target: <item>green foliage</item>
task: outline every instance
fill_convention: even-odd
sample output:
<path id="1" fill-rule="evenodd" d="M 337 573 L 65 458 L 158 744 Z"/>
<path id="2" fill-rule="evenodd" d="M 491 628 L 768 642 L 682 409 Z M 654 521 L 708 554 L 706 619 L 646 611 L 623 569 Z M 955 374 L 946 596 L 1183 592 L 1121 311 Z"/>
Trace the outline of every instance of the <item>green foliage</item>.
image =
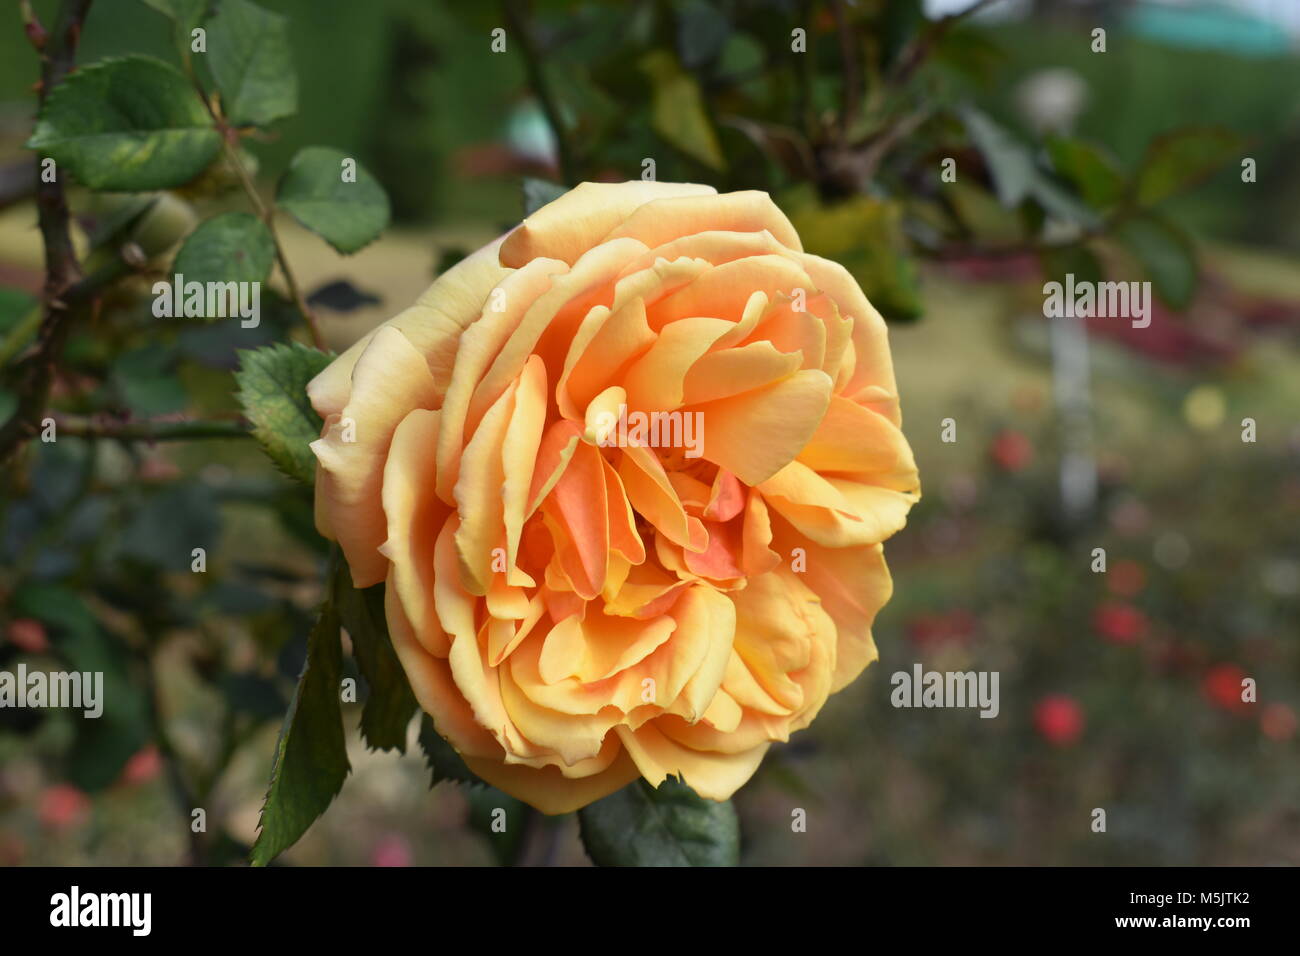
<path id="1" fill-rule="evenodd" d="M 308 445 L 319 437 L 323 422 L 310 404 L 305 391 L 307 383 L 329 364 L 333 356 L 296 343 L 291 345 L 276 344 L 254 351 L 241 351 L 241 368 L 236 374 L 239 391 L 239 399 L 245 415 L 254 427 L 254 435 L 273 462 L 286 474 L 308 484 L 314 483 L 315 459 Z"/>
<path id="2" fill-rule="evenodd" d="M 493 787 L 482 786 L 469 788 L 465 793 L 469 808 L 468 823 L 470 828 L 482 836 L 499 865 L 514 865 L 526 848 L 529 819 L 537 813 L 521 801 Z"/>
<path id="3" fill-rule="evenodd" d="M 220 517 L 214 495 L 206 485 L 193 482 L 179 482 L 146 491 L 122 531 L 117 543 L 118 554 L 151 567 L 175 571 L 189 571 L 192 563 L 192 550 L 199 547 L 210 553 L 217 543 L 220 531 Z"/>
<path id="4" fill-rule="evenodd" d="M 431 718 L 427 714 L 422 714 L 419 735 L 419 742 L 426 759 L 426 763 L 431 773 L 430 787 L 436 786 L 440 781 L 451 781 L 466 784 L 482 784 L 481 780 L 469 770 L 461 757 L 437 731 Z"/>
<path id="5" fill-rule="evenodd" d="M 308 655 L 278 741 L 271 782 L 260 819 L 260 831 L 250 856 L 254 865 L 266 865 L 300 838 L 338 794 L 350 769 L 343 730 L 340 697 L 342 658 L 339 619 L 332 599 L 326 599 L 309 639 Z"/>
<path id="6" fill-rule="evenodd" d="M 48 97 L 27 146 L 53 158 L 90 188 L 114 191 L 141 191 L 179 186 L 200 174 L 220 150 L 220 139 L 210 117 L 185 77 L 174 67 L 146 56 L 127 56 L 84 67 L 66 78 Z"/>
<path id="7" fill-rule="evenodd" d="M 1073 275 L 1075 283 L 1086 282 L 1096 283 L 1104 278 L 1103 268 L 1097 258 L 1085 244 L 1079 243 L 1070 245 L 1046 249 L 1040 256 L 1041 266 L 1044 278 L 1050 281 L 1064 282 L 1066 275 Z"/>
<path id="8" fill-rule="evenodd" d="M 902 207 L 897 202 L 860 196 L 832 205 L 823 205 L 805 197 L 789 196 L 788 213 L 808 252 L 840 262 L 850 271 L 881 314 L 892 321 L 909 321 L 921 314 L 920 292 L 916 266 L 902 232 Z"/>
<path id="9" fill-rule="evenodd" d="M 655 789 L 642 779 L 578 811 L 583 843 L 592 860 L 599 866 L 734 866 L 739 860 L 739 826 L 736 811 L 730 801 L 718 802 L 702 799 L 682 782 L 670 776 Z"/>
<path id="10" fill-rule="evenodd" d="M 1139 204 L 1146 206 L 1155 205 L 1205 179 L 1234 159 L 1239 159 L 1246 144 L 1244 137 L 1234 131 L 1220 127 L 1200 127 L 1174 130 L 1151 141 L 1137 177 L 1136 191 Z"/>
<path id="11" fill-rule="evenodd" d="M 114 783 L 127 761 L 150 737 L 147 699 L 134 687 L 124 648 L 100 626 L 80 595 L 62 585 L 35 584 L 22 587 L 13 597 L 13 613 L 40 621 L 47 627 L 54 649 L 66 667 L 82 673 L 103 673 L 102 713 L 98 718 L 74 720 L 74 738 L 65 758 L 69 782 L 85 790 L 99 791 Z"/>
<path id="12" fill-rule="evenodd" d="M 1094 212 L 1063 189 L 1038 166 L 1031 151 L 981 111 L 968 107 L 962 113 L 968 133 L 984 159 L 999 199 L 1005 206 L 1013 207 L 1032 197 L 1046 211 L 1060 218 L 1086 226 L 1095 226 L 1099 219 Z"/>
<path id="13" fill-rule="evenodd" d="M 341 563 L 332 581 L 340 622 L 351 638 L 353 655 L 369 690 L 362 712 L 361 729 L 364 738 L 373 749 L 405 751 L 406 731 L 417 705 L 390 639 L 384 609 L 384 583 L 363 590 L 353 587 L 347 566 Z"/>
<path id="14" fill-rule="evenodd" d="M 1121 201 L 1125 191 L 1125 176 L 1103 149 L 1082 140 L 1054 136 L 1046 142 L 1048 153 L 1057 172 L 1073 185 L 1088 204 L 1099 210 L 1108 209 Z"/>
<path id="15" fill-rule="evenodd" d="M 1195 250 L 1189 238 L 1167 219 L 1152 214 L 1130 218 L 1117 229 L 1116 237 L 1141 265 L 1157 296 L 1170 307 L 1177 310 L 1185 309 L 1190 302 L 1197 284 L 1197 270 Z"/>
<path id="16" fill-rule="evenodd" d="M 235 125 L 266 125 L 296 112 L 298 97 L 297 77 L 293 71 L 288 36 L 288 19 L 244 0 L 222 0 L 218 12 L 208 24 L 208 54 L 213 76 L 220 94 L 224 114 Z"/>
<path id="17" fill-rule="evenodd" d="M 639 64 L 649 78 L 653 88 L 652 115 L 653 128 L 668 142 L 705 166 L 717 170 L 725 169 L 726 161 L 716 134 L 705 110 L 705 102 L 696 79 L 683 69 L 673 56 L 665 51 L 655 50 L 645 55 Z"/>
<path id="18" fill-rule="evenodd" d="M 183 58 L 188 57 L 192 40 L 192 32 L 201 23 L 208 4 L 208 0 L 144 0 L 145 3 L 174 21 L 174 36 L 177 47 Z"/>
<path id="19" fill-rule="evenodd" d="M 201 224 L 186 240 L 174 260 L 173 271 L 184 276 L 185 282 L 264 282 L 269 274 L 275 259 L 275 243 L 265 224 L 254 215 L 244 212 L 232 212 L 219 215 Z"/>
<path id="20" fill-rule="evenodd" d="M 141 345 L 121 352 L 111 360 L 108 372 L 108 381 L 121 404 L 137 416 L 148 417 L 170 414 L 181 411 L 188 402 L 188 397 L 176 374 L 177 355 L 173 347 Z"/>
<path id="21" fill-rule="evenodd" d="M 346 254 L 355 252 L 375 239 L 387 227 L 390 217 L 389 201 L 382 187 L 358 162 L 355 168 L 355 182 L 344 180 L 345 163 L 352 158 L 338 150 L 325 147 L 308 147 L 295 156 L 278 187 L 277 203 L 301 223 L 322 237 L 339 252 Z"/>

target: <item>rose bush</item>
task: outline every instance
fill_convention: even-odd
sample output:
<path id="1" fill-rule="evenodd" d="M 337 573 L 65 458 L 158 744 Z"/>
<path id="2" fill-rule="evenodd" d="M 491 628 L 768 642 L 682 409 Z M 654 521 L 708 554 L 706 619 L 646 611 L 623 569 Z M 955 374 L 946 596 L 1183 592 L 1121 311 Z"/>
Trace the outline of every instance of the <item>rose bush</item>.
<path id="1" fill-rule="evenodd" d="M 416 696 L 441 733 L 480 777 L 548 814 L 574 810 L 642 776 L 652 783 L 677 775 L 705 798 L 726 799 L 753 774 L 769 745 L 810 724 L 826 700 L 876 658 L 871 621 L 892 590 L 880 543 L 901 528 L 919 493 L 916 465 L 903 435 L 884 322 L 846 270 L 803 251 L 792 225 L 763 192 L 720 193 L 697 184 L 581 184 L 444 274 L 409 308 L 354 344 L 309 384 L 309 397 L 326 424 L 313 449 L 317 457 L 316 513 L 319 531 L 338 542 L 358 588 L 385 582 L 388 629 Z M 699 455 L 611 428 L 612 421 L 667 412 L 700 413 Z"/>

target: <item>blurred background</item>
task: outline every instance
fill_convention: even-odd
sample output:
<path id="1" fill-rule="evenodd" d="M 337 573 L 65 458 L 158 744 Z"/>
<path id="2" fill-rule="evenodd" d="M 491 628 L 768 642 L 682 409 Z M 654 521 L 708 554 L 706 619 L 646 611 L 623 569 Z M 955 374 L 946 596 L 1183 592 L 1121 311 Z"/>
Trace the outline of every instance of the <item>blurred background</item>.
<path id="1" fill-rule="evenodd" d="M 525 200 L 585 179 L 656 178 L 771 191 L 813 251 L 845 263 L 889 322 L 906 430 L 917 455 L 925 497 L 886 549 L 896 588 L 874 631 L 882 659 L 840 694 L 737 795 L 748 864 L 1300 864 L 1300 193 L 1300 5 L 1289 1 L 980 2 L 786 0 L 450 3 L 427 0 L 264 0 L 287 19 L 300 90 L 298 114 L 246 143 L 266 193 L 299 147 L 324 142 L 357 157 L 389 190 L 395 225 L 378 241 L 346 259 L 288 219 L 280 227 L 292 263 L 336 349 L 406 306 L 446 267 L 520 220 Z M 244 440 L 160 444 L 74 439 L 30 446 L 0 488 L 0 665 L 104 670 L 108 707 L 98 722 L 55 711 L 0 710 L 0 865 L 232 863 L 244 859 L 255 832 L 281 718 L 301 664 L 324 564 L 308 501 Z M 334 806 L 282 860 L 298 864 L 390 865 L 585 862 L 574 820 L 528 818 L 508 845 L 479 833 L 499 796 L 430 783 L 419 751 L 371 753 L 350 729 L 353 773 Z M 299 334 L 282 308 L 252 331 L 233 320 L 160 328 L 130 285 L 104 306 L 113 318 L 75 335 L 55 396 L 67 410 L 137 419 L 234 416 L 234 351 Z M 27 152 L 39 66 L 15 14 L 0 29 L 0 334 L 29 309 L 43 282 Z M 1055 330 L 1043 315 L 1043 282 L 1065 276 L 1151 281 L 1156 295 L 1148 328 L 1101 318 Z M 1001 714 L 891 708 L 889 675 L 924 668 L 1000 672 Z M 79 62 L 136 51 L 175 61 L 169 21 L 140 0 L 99 0 L 86 25 Z M 202 213 L 247 207 L 243 198 L 199 182 L 170 194 L 163 251 Z M 73 195 L 86 245 L 110 213 Z M 193 546 L 208 549 L 207 574 L 190 573 Z M 793 807 L 808 810 L 807 833 L 790 832 Z M 192 834 L 190 808 L 206 809 L 207 832 Z M 1091 832 L 1093 808 L 1107 810 L 1107 833 Z M 1257 682 L 1257 701 L 1240 699 L 1244 677 Z"/>

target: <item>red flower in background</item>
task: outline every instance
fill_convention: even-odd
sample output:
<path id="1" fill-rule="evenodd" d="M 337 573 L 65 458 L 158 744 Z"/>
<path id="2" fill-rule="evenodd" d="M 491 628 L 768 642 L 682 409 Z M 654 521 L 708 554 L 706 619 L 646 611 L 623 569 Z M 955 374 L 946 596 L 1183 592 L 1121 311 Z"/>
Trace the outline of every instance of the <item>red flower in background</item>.
<path id="1" fill-rule="evenodd" d="M 1232 713 L 1241 713 L 1250 707 L 1249 703 L 1242 700 L 1242 682 L 1247 676 L 1242 669 L 1232 664 L 1219 664 L 1209 668 L 1202 681 L 1202 692 L 1206 699 L 1215 706 Z"/>
<path id="2" fill-rule="evenodd" d="M 1148 620 L 1143 612 L 1127 603 L 1110 602 L 1099 606 L 1094 613 L 1094 629 L 1108 641 L 1118 644 L 1132 644 L 1148 633 Z"/>
<path id="3" fill-rule="evenodd" d="M 997 434 L 990 447 L 991 456 L 995 464 L 1004 471 L 1011 472 L 1021 471 L 1030 464 L 1033 458 L 1033 449 L 1027 437 L 1019 431 L 1004 429 Z"/>
<path id="4" fill-rule="evenodd" d="M 1034 709 L 1034 723 L 1039 734 L 1048 742 L 1056 746 L 1067 746 L 1077 741 L 1083 732 L 1085 721 L 1082 709 L 1074 699 L 1067 695 L 1056 694 L 1046 696 L 1039 700 Z"/>
<path id="5" fill-rule="evenodd" d="M 10 622 L 7 634 L 9 640 L 21 650 L 31 653 L 43 653 L 50 647 L 43 624 L 39 621 L 29 618 L 19 618 Z"/>

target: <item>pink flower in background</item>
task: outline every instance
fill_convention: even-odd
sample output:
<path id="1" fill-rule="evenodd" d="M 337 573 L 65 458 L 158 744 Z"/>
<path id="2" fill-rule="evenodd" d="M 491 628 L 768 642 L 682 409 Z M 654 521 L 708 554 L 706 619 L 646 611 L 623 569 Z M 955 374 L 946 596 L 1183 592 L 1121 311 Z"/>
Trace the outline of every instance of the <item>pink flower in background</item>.
<path id="1" fill-rule="evenodd" d="M 46 788 L 40 795 L 38 813 L 41 823 L 48 828 L 58 830 L 73 828 L 84 823 L 91 810 L 90 800 L 84 792 L 68 784 L 55 784 Z"/>
<path id="2" fill-rule="evenodd" d="M 402 836 L 398 834 L 390 834 L 380 839 L 375 845 L 371 852 L 371 865 L 378 867 L 408 867 L 413 865 L 413 855 L 408 841 Z"/>
<path id="3" fill-rule="evenodd" d="M 1275 703 L 1266 706 L 1261 714 L 1260 723 L 1262 732 L 1271 739 L 1282 741 L 1288 740 L 1295 735 L 1297 727 L 1297 715 L 1287 704 Z"/>
<path id="4" fill-rule="evenodd" d="M 118 781 L 126 785 L 136 785 L 146 783 L 158 777 L 161 770 L 161 758 L 156 747 L 152 745 L 148 745 L 137 752 L 128 760 Z"/>
<path id="5" fill-rule="evenodd" d="M 963 645 L 969 643 L 974 634 L 976 622 L 974 617 L 970 611 L 961 608 L 942 613 L 926 613 L 915 618 L 907 624 L 907 637 L 919 647 L 926 648 L 951 643 Z"/>

